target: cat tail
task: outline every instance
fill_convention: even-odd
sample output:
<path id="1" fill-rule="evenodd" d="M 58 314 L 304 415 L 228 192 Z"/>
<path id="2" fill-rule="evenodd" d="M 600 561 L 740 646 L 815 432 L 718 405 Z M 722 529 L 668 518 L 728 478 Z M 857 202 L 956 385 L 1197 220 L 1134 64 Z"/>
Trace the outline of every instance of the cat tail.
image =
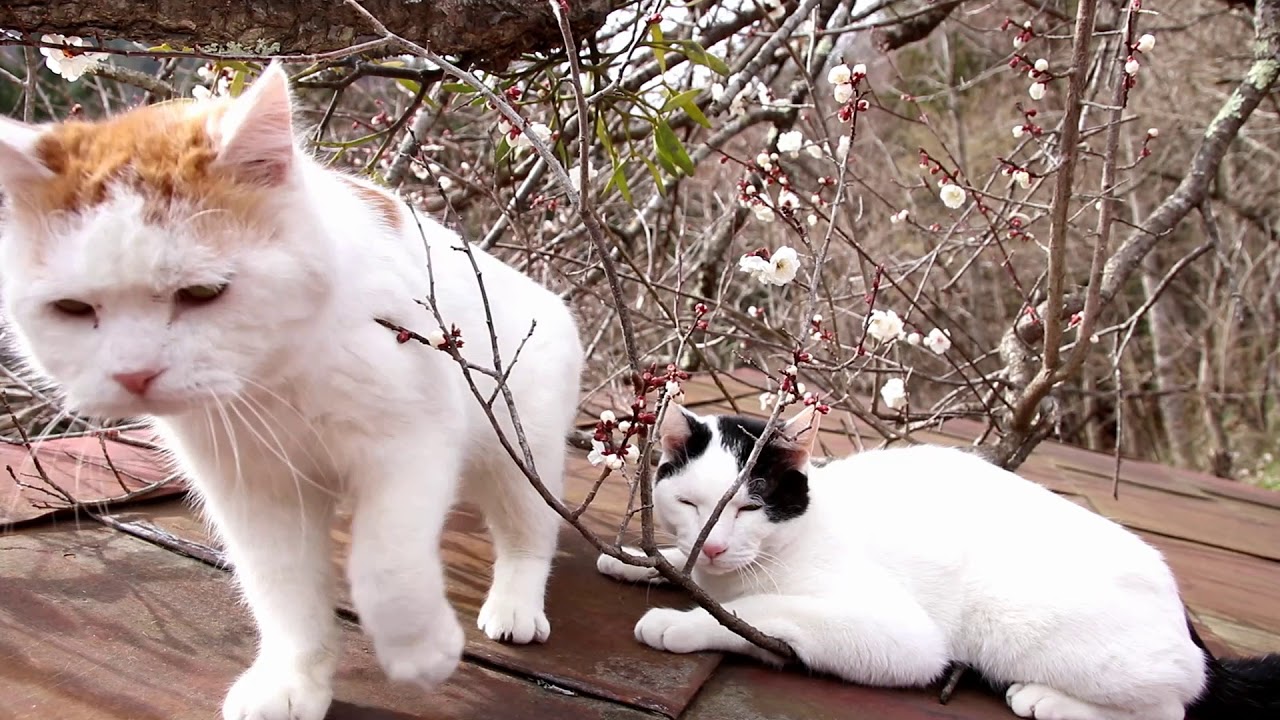
<path id="1" fill-rule="evenodd" d="M 1189 620 L 1188 627 L 1193 641 L 1205 655 L 1208 674 L 1206 687 L 1201 696 L 1188 709 L 1190 718 L 1201 720 L 1274 720 L 1280 717 L 1280 653 L 1248 658 L 1216 658 L 1197 634 Z"/>

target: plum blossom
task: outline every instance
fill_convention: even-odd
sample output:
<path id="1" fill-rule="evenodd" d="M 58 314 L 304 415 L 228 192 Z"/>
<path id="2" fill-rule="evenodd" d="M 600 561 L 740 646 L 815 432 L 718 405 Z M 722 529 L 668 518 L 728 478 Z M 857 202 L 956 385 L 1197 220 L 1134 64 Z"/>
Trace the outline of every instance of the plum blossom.
<path id="1" fill-rule="evenodd" d="M 776 395 L 771 392 L 764 392 L 760 394 L 759 399 L 761 410 L 768 410 L 772 407 L 776 400 Z"/>
<path id="2" fill-rule="evenodd" d="M 45 58 L 45 64 L 48 69 L 70 82 L 75 82 L 85 73 L 97 66 L 108 56 L 104 53 L 84 52 L 72 49 L 66 50 L 48 47 L 41 47 L 40 52 Z M 46 34 L 41 37 L 43 43 L 62 45 L 68 48 L 79 48 L 85 46 L 84 40 L 76 36 L 69 37 L 59 34 Z"/>
<path id="3" fill-rule="evenodd" d="M 906 221 L 909 216 L 909 209 L 903 209 L 898 212 L 890 216 L 890 222 L 893 224 L 897 224 Z"/>
<path id="4" fill-rule="evenodd" d="M 602 441 L 592 439 L 592 449 L 589 453 L 587 458 L 591 465 L 598 466 L 606 461 L 606 453 L 607 447 Z"/>
<path id="5" fill-rule="evenodd" d="M 744 255 L 739 262 L 739 269 L 749 273 L 761 283 L 775 285 L 786 285 L 794 279 L 798 271 L 798 254 L 794 249 L 784 245 L 771 253 L 767 253 L 768 257 L 762 257 L 763 251 L 758 254 Z"/>
<path id="6" fill-rule="evenodd" d="M 892 310 L 873 310 L 868 319 L 867 334 L 881 342 L 886 342 L 902 338 L 905 333 L 903 320 Z"/>
<path id="7" fill-rule="evenodd" d="M 447 339 L 445 334 L 442 330 L 439 329 L 428 332 L 425 336 L 428 343 L 434 348 L 441 349 L 445 347 L 447 343 Z"/>
<path id="8" fill-rule="evenodd" d="M 1025 133 L 1025 125 L 1015 125 L 1012 129 L 1012 136 L 1016 139 L 1020 139 Z"/>
<path id="9" fill-rule="evenodd" d="M 753 207 L 753 213 L 756 219 L 769 224 L 775 220 L 775 215 L 773 209 L 764 203 L 760 203 Z"/>
<path id="10" fill-rule="evenodd" d="M 837 104 L 843 105 L 849 101 L 853 96 L 853 86 L 849 84 L 836 85 L 833 92 L 834 98 Z"/>
<path id="11" fill-rule="evenodd" d="M 1046 90 L 1046 84 L 1042 82 L 1036 82 L 1031 85 L 1028 92 L 1030 97 L 1034 100 L 1039 101 L 1045 96 Z"/>
<path id="12" fill-rule="evenodd" d="M 885 382 L 880 391 L 881 397 L 889 408 L 896 410 L 905 406 L 907 402 L 906 390 L 904 381 L 900 378 L 891 378 Z"/>
<path id="13" fill-rule="evenodd" d="M 1030 174 L 1025 170 L 1020 170 L 1013 171 L 1012 176 L 1013 181 L 1022 188 L 1025 189 L 1029 188 L 1032 182 Z"/>
<path id="14" fill-rule="evenodd" d="M 830 84 L 837 85 L 849 84 L 852 80 L 852 74 L 850 68 L 845 64 L 840 64 L 831 68 L 828 73 L 827 79 Z"/>
<path id="15" fill-rule="evenodd" d="M 777 200 L 777 206 L 779 209 L 794 210 L 800 206 L 800 198 L 794 192 L 787 190 L 783 190 L 779 192 Z"/>
<path id="16" fill-rule="evenodd" d="M 964 204 L 967 198 L 964 189 L 951 182 L 944 182 L 941 187 L 939 193 L 940 198 L 944 205 L 951 209 L 958 209 Z"/>
<path id="17" fill-rule="evenodd" d="M 1036 71 L 1041 73 L 1046 72 L 1049 68 L 1049 62 L 1045 58 L 1040 58 L 1035 62 L 1034 67 Z"/>
<path id="18" fill-rule="evenodd" d="M 549 145 L 552 138 L 552 130 L 545 124 L 538 122 L 533 122 L 523 129 L 514 142 L 515 148 L 527 149 L 532 148 L 533 144 L 530 138 L 531 134 L 535 136 L 545 145 Z"/>
<path id="19" fill-rule="evenodd" d="M 1136 48 L 1139 52 L 1146 53 L 1151 51 L 1154 47 L 1156 40 L 1153 34 L 1147 33 L 1140 37 L 1137 43 Z"/>
<path id="20" fill-rule="evenodd" d="M 581 165 L 572 168 L 567 171 L 571 184 L 576 192 L 582 193 L 581 182 Z M 598 175 L 599 171 L 588 163 L 587 172 L 589 185 Z M 443 180 L 446 178 L 440 178 Z"/>
<path id="21" fill-rule="evenodd" d="M 938 355 L 946 353 L 951 348 L 951 342 L 949 332 L 935 327 L 923 340 L 923 345 Z"/>
<path id="22" fill-rule="evenodd" d="M 919 332 L 912 332 L 907 336 L 906 340 L 909 345 L 913 346 L 917 346 L 921 343 L 922 337 Z"/>
<path id="23" fill-rule="evenodd" d="M 789 153 L 792 157 L 796 157 L 804 144 L 804 138 L 802 133 L 797 130 L 781 133 L 777 139 L 776 146 L 779 153 Z"/>
<path id="24" fill-rule="evenodd" d="M 1139 72 L 1141 66 L 1136 58 L 1131 57 L 1125 62 L 1124 69 L 1127 75 L 1134 76 Z"/>

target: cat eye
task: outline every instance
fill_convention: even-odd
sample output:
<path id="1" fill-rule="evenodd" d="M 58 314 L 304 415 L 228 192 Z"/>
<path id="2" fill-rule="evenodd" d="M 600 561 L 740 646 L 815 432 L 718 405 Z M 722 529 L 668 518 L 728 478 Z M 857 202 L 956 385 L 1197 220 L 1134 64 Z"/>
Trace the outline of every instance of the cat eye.
<path id="1" fill-rule="evenodd" d="M 738 512 L 751 512 L 760 510 L 764 507 L 759 504 L 752 504 L 748 505 L 744 505 L 739 508 Z"/>
<path id="2" fill-rule="evenodd" d="M 175 298 L 180 302 L 188 304 L 202 304 L 210 302 L 218 298 L 228 287 L 227 283 L 188 286 L 177 291 Z"/>
<path id="3" fill-rule="evenodd" d="M 684 498 L 678 498 L 678 502 L 685 505 L 696 508 L 696 504 Z"/>
<path id="4" fill-rule="evenodd" d="M 66 298 L 58 300 L 52 304 L 55 309 L 64 314 L 72 316 L 87 316 L 94 313 L 94 309 L 92 305 L 78 300 Z"/>

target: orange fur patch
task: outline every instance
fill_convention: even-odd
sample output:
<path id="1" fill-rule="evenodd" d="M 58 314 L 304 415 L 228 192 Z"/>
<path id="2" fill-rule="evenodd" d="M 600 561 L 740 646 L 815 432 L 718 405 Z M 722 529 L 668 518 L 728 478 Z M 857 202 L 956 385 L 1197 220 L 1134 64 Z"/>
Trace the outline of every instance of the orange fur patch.
<path id="1" fill-rule="evenodd" d="M 365 184 L 346 176 L 338 176 L 342 181 L 351 188 L 390 229 L 398 232 L 401 228 L 401 218 L 400 209 L 396 199 L 388 193 L 378 188 Z"/>
<path id="2" fill-rule="evenodd" d="M 22 194 L 30 210 L 40 214 L 81 211 L 105 201 L 112 187 L 123 186 L 138 192 L 145 200 L 148 220 L 159 222 L 169 217 L 177 202 L 191 208 L 225 210 L 250 221 L 262 205 L 264 189 L 238 180 L 228 171 L 213 166 L 217 151 L 205 127 L 209 119 L 227 110 L 226 102 L 197 107 L 192 101 L 178 100 L 134 109 L 111 118 L 95 122 L 69 121 L 55 125 L 39 139 L 35 152 L 55 176 L 29 185 Z"/>

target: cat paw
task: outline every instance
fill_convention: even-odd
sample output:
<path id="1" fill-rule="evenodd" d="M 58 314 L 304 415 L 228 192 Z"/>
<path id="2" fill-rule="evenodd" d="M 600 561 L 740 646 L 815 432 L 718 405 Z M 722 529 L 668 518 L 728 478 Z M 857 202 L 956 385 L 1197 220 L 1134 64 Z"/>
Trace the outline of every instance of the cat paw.
<path id="1" fill-rule="evenodd" d="M 1101 712 L 1094 706 L 1064 694 L 1045 685 L 1015 683 L 1006 691 L 1006 700 L 1011 710 L 1020 717 L 1038 720 L 1101 720 L 1107 716 Z"/>
<path id="2" fill-rule="evenodd" d="M 601 554 L 597 561 L 597 571 L 606 576 L 625 582 L 660 582 L 665 581 L 655 569 L 630 565 L 607 554 Z M 634 548 L 624 547 L 623 551 L 633 555 L 643 556 L 642 552 Z"/>
<path id="3" fill-rule="evenodd" d="M 222 710 L 223 720 L 323 720 L 332 700 L 332 689 L 327 681 L 321 682 L 316 680 L 313 673 L 283 663 L 260 660 L 238 678 L 226 696 Z"/>
<path id="4" fill-rule="evenodd" d="M 541 643 L 548 639 L 550 632 L 550 625 L 545 613 L 541 596 L 535 601 L 491 593 L 479 611 L 477 625 L 491 640 L 521 644 L 527 644 L 534 641 Z"/>
<path id="5" fill-rule="evenodd" d="M 681 654 L 714 649 L 709 642 L 721 625 L 703 611 L 684 611 L 666 608 L 654 608 L 645 613 L 635 627 L 635 636 L 640 642 L 659 650 Z"/>
<path id="6" fill-rule="evenodd" d="M 460 662 L 465 642 L 465 633 L 453 613 L 448 613 L 447 619 L 435 624 L 430 637 L 408 642 L 375 642 L 376 653 L 385 674 L 391 681 L 411 683 L 429 691 L 434 689 L 450 677 Z"/>

